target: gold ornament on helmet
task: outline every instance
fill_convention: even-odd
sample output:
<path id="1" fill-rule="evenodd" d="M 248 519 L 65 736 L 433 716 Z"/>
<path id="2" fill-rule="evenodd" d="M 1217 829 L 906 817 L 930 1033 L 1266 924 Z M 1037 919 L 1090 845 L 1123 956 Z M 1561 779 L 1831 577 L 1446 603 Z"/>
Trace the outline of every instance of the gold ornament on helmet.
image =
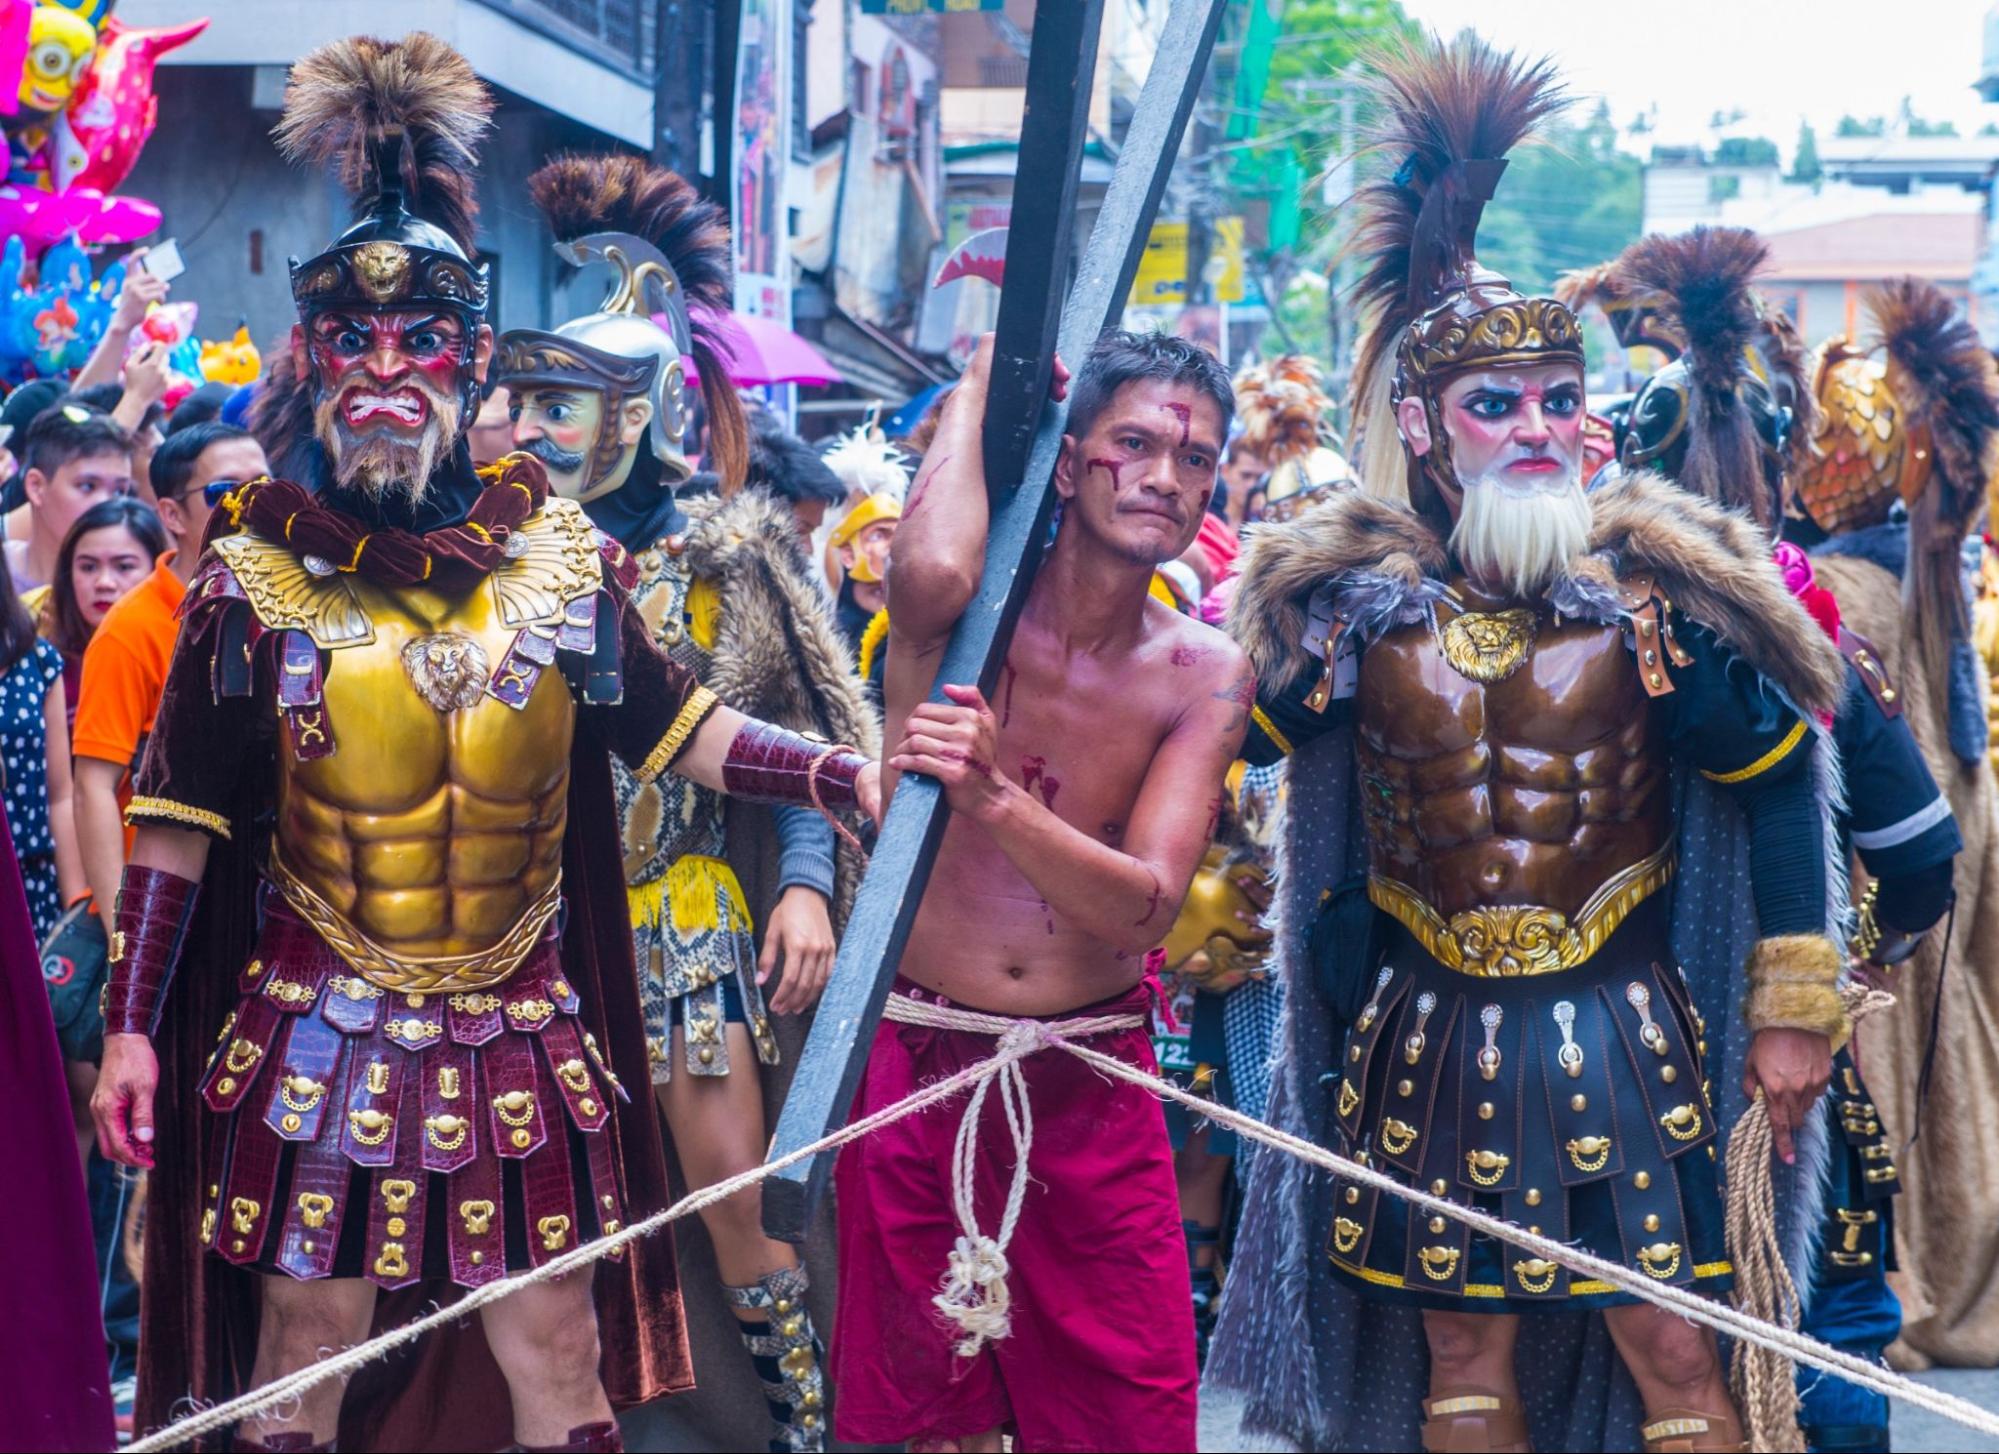
<path id="1" fill-rule="evenodd" d="M 1825 342 L 1816 359 L 1815 390 L 1819 405 L 1819 421 L 1798 474 L 1795 493 L 1797 505 L 1821 529 L 1832 535 L 1884 522 L 1896 498 L 1912 504 L 1929 482 L 1933 461 L 1928 430 L 1913 421 L 1905 396 L 1908 383 L 1893 360 L 1873 357 L 1841 335 Z"/>

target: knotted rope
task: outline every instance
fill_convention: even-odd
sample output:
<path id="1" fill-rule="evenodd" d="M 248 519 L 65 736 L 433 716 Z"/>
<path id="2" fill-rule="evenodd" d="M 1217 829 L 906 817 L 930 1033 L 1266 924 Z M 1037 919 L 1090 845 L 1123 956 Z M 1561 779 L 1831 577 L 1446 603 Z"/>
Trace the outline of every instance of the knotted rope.
<path id="1" fill-rule="evenodd" d="M 1760 1089 L 1730 1136 L 1725 1162 L 1726 1243 L 1735 1271 L 1734 1307 L 1765 1324 L 1795 1331 L 1801 1318 L 1801 1299 L 1785 1259 L 1775 1219 L 1773 1135 L 1768 1108 Z M 1798 1423 L 1799 1401 L 1791 1360 L 1779 1348 L 1744 1338 L 1736 1342 L 1730 1368 L 1731 1391 L 1744 1420 L 1751 1447 L 1777 1454 L 1804 1454 L 1806 1443 Z M 1891 994 L 1852 983 L 1841 991 L 1844 1007 L 1852 1025 L 1896 1003 Z"/>
<path id="2" fill-rule="evenodd" d="M 615 1254 L 634 1241 L 799 1163 L 914 1115 L 990 1078 L 1027 1055 L 1050 1045 L 1083 1060 L 1108 1076 L 1143 1087 L 1266 1146 L 1421 1207 L 1432 1214 L 1456 1217 L 1476 1232 L 1498 1238 L 1744 1342 L 1771 1347 L 1795 1361 L 1938 1414 L 1972 1430 L 1999 1438 L 1999 1415 L 1797 1332 L 1644 1276 L 1636 1270 L 1508 1223 L 1476 1208 L 1439 1198 L 1273 1126 L 1170 1084 L 1139 1068 L 1075 1042 L 1071 1021 L 1067 1037 L 1054 1036 L 1049 1025 L 1002 1040 L 992 1057 L 954 1073 L 795 1151 L 696 1192 L 612 1235 L 585 1243 L 531 1271 L 492 1282 L 409 1323 L 184 1419 L 129 1445 L 127 1454 L 164 1454 L 216 1429 L 281 1408 L 320 1383 L 349 1376 L 367 1363 L 530 1285 L 553 1280 Z"/>
<path id="3" fill-rule="evenodd" d="M 968 1100 L 955 1136 L 951 1169 L 953 1205 L 960 1231 L 948 1258 L 948 1268 L 933 1305 L 964 1334 L 953 1346 L 959 1357 L 972 1357 L 987 1342 L 1003 1339 L 1011 1333 L 1008 1248 L 1019 1220 L 1029 1180 L 1029 1157 L 1033 1136 L 1032 1106 L 1021 1058 L 1061 1041 L 1144 1027 L 1144 1017 L 1134 1013 L 1046 1021 L 1018 1019 L 952 1007 L 898 994 L 889 998 L 883 1017 L 904 1024 L 994 1036 L 1002 1055 L 1017 1051 L 997 1074 L 981 1080 Z M 1014 1155 L 1006 1204 L 994 1236 L 980 1231 L 975 1203 L 979 1124 L 986 1096 L 996 1080 Z"/>

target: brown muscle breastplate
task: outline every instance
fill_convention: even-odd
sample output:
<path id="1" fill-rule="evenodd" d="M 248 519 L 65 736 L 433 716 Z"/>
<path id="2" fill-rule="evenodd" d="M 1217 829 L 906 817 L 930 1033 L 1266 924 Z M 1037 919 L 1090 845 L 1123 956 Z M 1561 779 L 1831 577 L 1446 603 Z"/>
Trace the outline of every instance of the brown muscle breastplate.
<path id="1" fill-rule="evenodd" d="M 1541 605 L 1465 616 L 1440 606 L 1437 633 L 1422 625 L 1396 628 L 1366 648 L 1360 666 L 1358 744 L 1373 876 L 1401 883 L 1444 918 L 1502 906 L 1541 906 L 1573 919 L 1602 885 L 1664 849 L 1668 834 L 1667 754 L 1660 725 L 1617 626 L 1563 620 Z"/>

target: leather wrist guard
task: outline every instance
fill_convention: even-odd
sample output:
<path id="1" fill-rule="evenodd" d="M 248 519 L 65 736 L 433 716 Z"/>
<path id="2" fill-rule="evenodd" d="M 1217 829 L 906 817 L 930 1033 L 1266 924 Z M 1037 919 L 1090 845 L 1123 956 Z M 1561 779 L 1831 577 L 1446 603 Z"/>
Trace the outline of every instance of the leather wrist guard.
<path id="1" fill-rule="evenodd" d="M 123 873 L 108 956 L 108 972 L 103 1003 L 104 1031 L 108 1034 L 132 1033 L 152 1036 L 157 1029 L 165 992 L 174 971 L 198 894 L 199 884 L 163 870 L 127 865 Z"/>
<path id="2" fill-rule="evenodd" d="M 1751 1031 L 1779 1028 L 1806 1030 L 1827 1035 L 1836 1050 L 1846 1041 L 1850 1028 L 1838 989 L 1843 957 L 1838 947 L 1826 936 L 1809 934 L 1776 935 L 1760 940 L 1751 954 L 1747 975 L 1749 987 L 1743 1015 Z"/>
<path id="3" fill-rule="evenodd" d="M 858 809 L 856 782 L 868 759 L 851 748 L 823 743 L 765 722 L 749 720 L 739 729 L 724 758 L 723 773 L 725 791 L 731 796 L 750 801 L 814 807 L 829 813 Z"/>

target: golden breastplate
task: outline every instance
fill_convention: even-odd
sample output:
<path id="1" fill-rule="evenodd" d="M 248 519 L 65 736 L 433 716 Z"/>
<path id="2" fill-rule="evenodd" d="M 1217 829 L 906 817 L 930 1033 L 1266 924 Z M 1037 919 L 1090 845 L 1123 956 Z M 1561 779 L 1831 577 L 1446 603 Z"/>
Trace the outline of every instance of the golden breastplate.
<path id="1" fill-rule="evenodd" d="M 470 990 L 504 980 L 533 945 L 557 906 L 575 706 L 568 683 L 554 665 L 541 671 L 521 708 L 486 693 L 524 627 L 559 625 L 565 603 L 597 589 L 601 579 L 587 521 L 568 502 L 553 502 L 522 531 L 537 546 L 458 598 L 419 588 L 390 590 L 350 575 L 299 580 L 282 573 L 290 552 L 244 536 L 222 543 L 261 620 L 295 629 L 301 616 L 318 621 L 314 641 L 327 649 L 323 701 L 337 750 L 305 761 L 283 749 L 271 877 L 287 899 L 359 973 L 388 989 Z M 291 600 L 271 599 L 280 586 L 290 589 Z"/>
<path id="2" fill-rule="evenodd" d="M 1461 614 L 1443 607 L 1436 632 L 1423 625 L 1396 628 L 1368 647 L 1361 661 L 1358 745 L 1373 878 L 1400 887 L 1443 922 L 1512 906 L 1548 910 L 1565 922 L 1578 919 L 1600 889 L 1625 872 L 1665 881 L 1643 868 L 1666 843 L 1669 823 L 1668 760 L 1661 727 L 1618 626 L 1556 620 L 1547 607 Z"/>

